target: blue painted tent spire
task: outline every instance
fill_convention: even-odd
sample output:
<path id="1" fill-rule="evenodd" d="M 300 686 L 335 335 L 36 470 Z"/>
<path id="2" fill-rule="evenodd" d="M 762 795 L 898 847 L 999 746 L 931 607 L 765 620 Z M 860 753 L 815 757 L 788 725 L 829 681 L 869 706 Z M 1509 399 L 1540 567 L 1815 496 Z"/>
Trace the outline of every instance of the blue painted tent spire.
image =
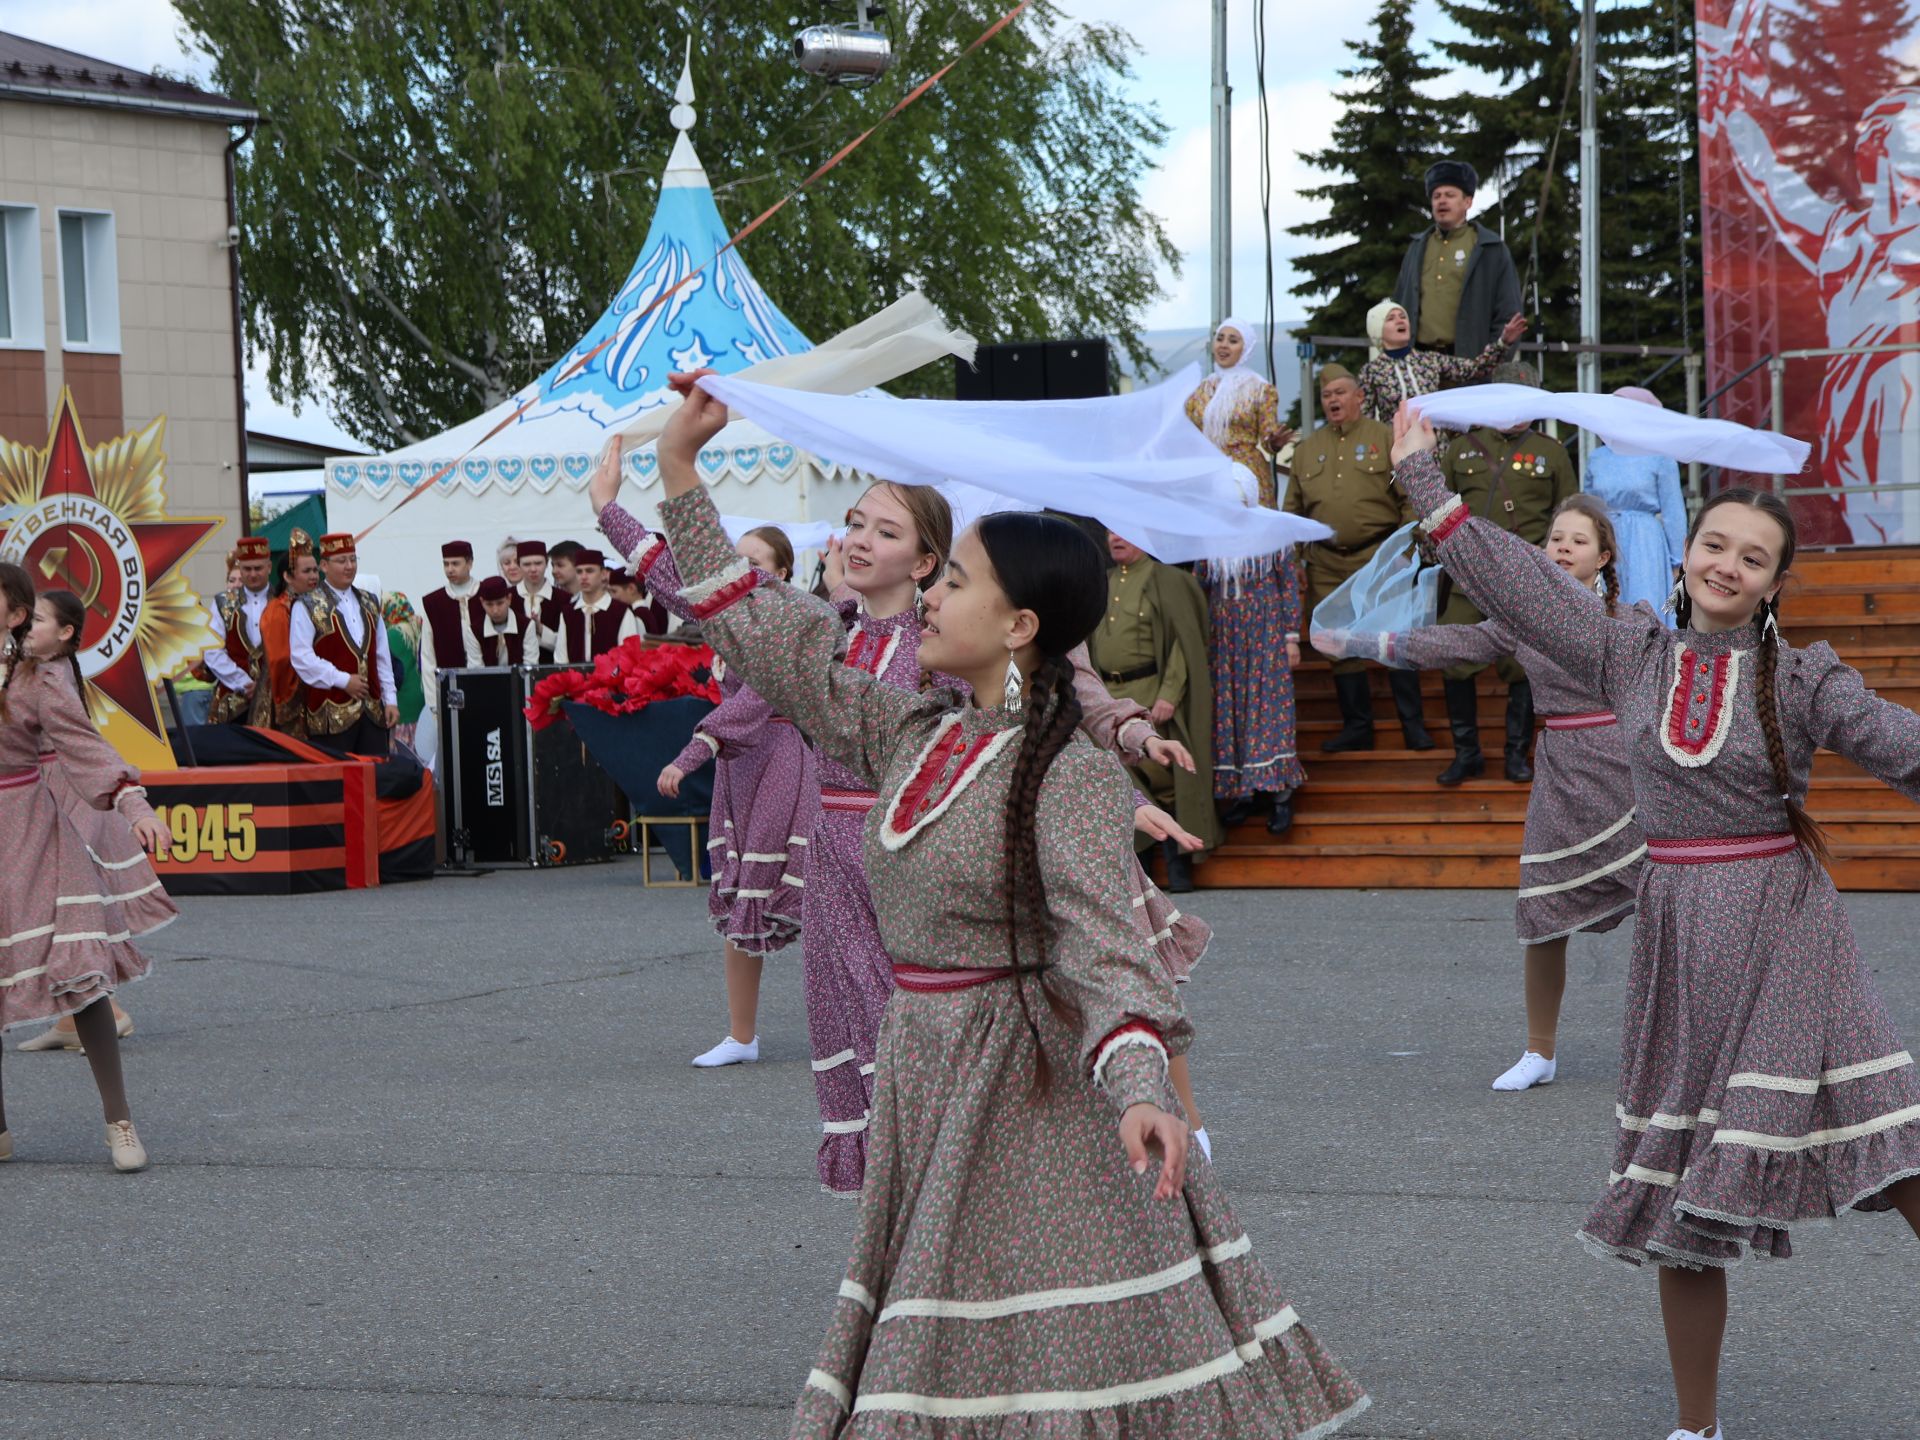
<path id="1" fill-rule="evenodd" d="M 667 401 L 666 375 L 706 365 L 727 374 L 775 356 L 806 351 L 813 347 L 754 279 L 738 249 L 713 259 L 732 233 L 719 214 L 709 181 L 688 136 L 696 121 L 689 41 L 669 120 L 677 132 L 647 236 L 632 269 L 610 306 L 579 342 L 536 383 L 541 400 L 522 419 L 522 425 L 566 410 L 581 413 L 612 429 Z M 577 359 L 609 337 L 613 339 L 588 365 L 563 383 L 554 383 Z M 650 304 L 697 268 L 701 270 L 667 301 L 646 313 Z"/>

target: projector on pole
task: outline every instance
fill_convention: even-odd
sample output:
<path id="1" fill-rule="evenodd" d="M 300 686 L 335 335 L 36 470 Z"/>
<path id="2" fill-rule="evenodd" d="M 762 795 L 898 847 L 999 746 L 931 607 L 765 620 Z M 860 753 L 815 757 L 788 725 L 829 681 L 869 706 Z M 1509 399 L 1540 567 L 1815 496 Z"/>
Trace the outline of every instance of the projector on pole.
<path id="1" fill-rule="evenodd" d="M 872 24 L 884 12 L 881 5 L 864 0 L 854 0 L 855 21 L 847 24 L 813 26 L 799 32 L 793 39 L 793 55 L 801 70 L 836 84 L 858 89 L 875 83 L 892 67 L 895 58 L 889 37 Z"/>

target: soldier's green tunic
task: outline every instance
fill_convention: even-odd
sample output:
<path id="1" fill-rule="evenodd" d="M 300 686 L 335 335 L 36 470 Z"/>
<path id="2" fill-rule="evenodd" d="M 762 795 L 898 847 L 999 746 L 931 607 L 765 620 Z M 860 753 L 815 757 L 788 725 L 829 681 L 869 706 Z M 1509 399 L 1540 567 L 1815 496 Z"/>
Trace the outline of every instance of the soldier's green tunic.
<path id="1" fill-rule="evenodd" d="M 1477 232 L 1469 222 L 1449 232 L 1436 228 L 1428 237 L 1421 269 L 1418 332 L 1415 340 L 1419 345 L 1452 348 L 1455 340 L 1456 321 L 1467 274 L 1477 243 Z"/>
<path id="2" fill-rule="evenodd" d="M 1536 546 L 1546 543 L 1555 510 L 1565 498 L 1579 490 L 1578 474 L 1561 443 L 1533 429 L 1513 436 L 1484 426 L 1452 440 L 1440 460 L 1448 481 L 1474 516 L 1485 518 Z M 1479 624 L 1486 616 L 1454 585 L 1438 619 L 1444 624 Z M 1446 668 L 1447 678 L 1467 679 L 1486 667 L 1475 663 Z M 1525 675 L 1510 659 L 1499 661 L 1496 668 L 1509 684 Z"/>
<path id="3" fill-rule="evenodd" d="M 1299 441 L 1294 454 L 1284 510 L 1323 522 L 1335 532 L 1331 539 L 1302 546 L 1306 585 L 1306 610 L 1309 618 L 1322 600 L 1371 559 L 1383 539 L 1414 517 L 1399 492 L 1391 486 L 1392 427 L 1381 421 L 1364 417 L 1340 425 L 1326 424 Z M 1364 669 L 1364 660 L 1336 660 L 1333 669 L 1341 673 Z"/>

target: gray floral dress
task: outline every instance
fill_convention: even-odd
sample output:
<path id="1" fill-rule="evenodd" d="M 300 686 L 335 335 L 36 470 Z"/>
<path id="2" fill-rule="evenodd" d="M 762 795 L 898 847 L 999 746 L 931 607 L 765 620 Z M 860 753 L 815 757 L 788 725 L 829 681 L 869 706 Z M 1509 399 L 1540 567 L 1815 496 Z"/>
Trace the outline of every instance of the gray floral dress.
<path id="1" fill-rule="evenodd" d="M 1130 885 L 1114 857 L 1130 847 L 1130 787 L 1118 762 L 1077 734 L 1056 759 L 1040 791 L 1037 832 L 1048 911 L 1049 984 L 1078 1011 L 1069 1026 L 1028 983 L 1026 1008 L 1006 970 L 1004 816 L 1020 717 L 956 704 L 952 694 L 910 694 L 833 660 L 845 630 L 834 612 L 788 587 L 768 586 L 733 553 L 705 491 L 665 502 L 662 516 L 707 638 L 750 685 L 798 722 L 822 752 L 869 779 L 880 796 L 864 830 L 868 880 L 898 984 L 881 1025 L 865 1180 L 852 1255 L 820 1356 L 804 1387 L 791 1430 L 795 1437 L 1131 1436 L 1156 1438 L 1326 1436 L 1368 1403 L 1362 1391 L 1319 1346 L 1267 1275 L 1196 1148 L 1179 1197 L 1153 1201 L 1154 1174 L 1134 1175 L 1115 1134 L 1120 1113 L 1139 1101 L 1174 1109 L 1165 1064 L 1191 1037 L 1171 983 L 1133 919 Z M 1028 1013 L 1054 1074 L 1049 1090 L 1033 1095 L 1034 1041 Z"/>
<path id="2" fill-rule="evenodd" d="M 1791 1225 L 1892 1206 L 1886 1187 L 1920 1172 L 1920 1091 L 1909 1054 L 1860 956 L 1832 878 L 1792 840 L 1754 701 L 1753 669 L 1761 639 L 1753 626 L 1721 633 L 1670 630 L 1642 610 L 1609 619 L 1578 599 L 1582 587 L 1533 546 L 1466 512 L 1429 453 L 1395 467 L 1446 565 L 1491 613 L 1583 684 L 1608 697 L 1628 747 L 1637 815 L 1649 848 L 1640 882 L 1616 1111 L 1616 1155 L 1606 1191 L 1579 1233 L 1590 1249 L 1634 1263 L 1727 1267 L 1749 1254 L 1786 1258 Z M 1816 747 L 1832 750 L 1912 798 L 1920 798 L 1920 716 L 1874 696 L 1824 642 L 1803 649 L 1779 644 L 1776 701 L 1793 794 L 1804 799 Z"/>

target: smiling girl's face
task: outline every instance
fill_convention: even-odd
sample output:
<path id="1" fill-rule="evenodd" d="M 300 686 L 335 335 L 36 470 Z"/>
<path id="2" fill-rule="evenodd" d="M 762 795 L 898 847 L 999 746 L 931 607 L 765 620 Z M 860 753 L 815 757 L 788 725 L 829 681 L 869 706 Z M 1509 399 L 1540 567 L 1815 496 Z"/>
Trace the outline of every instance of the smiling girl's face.
<path id="1" fill-rule="evenodd" d="M 1750 622 L 1761 603 L 1776 593 L 1780 586 L 1779 567 L 1787 536 L 1778 522 L 1762 511 L 1738 504 L 1716 506 L 1703 516 L 1685 557 L 1684 580 L 1692 606 L 1691 627 L 1705 631 L 1735 629 Z"/>
<path id="2" fill-rule="evenodd" d="M 889 485 L 881 484 L 870 489 L 850 512 L 843 549 L 846 585 L 857 593 L 873 595 L 908 584 L 915 585 L 933 573 L 939 564 L 936 555 L 924 549 L 911 514 Z"/>

